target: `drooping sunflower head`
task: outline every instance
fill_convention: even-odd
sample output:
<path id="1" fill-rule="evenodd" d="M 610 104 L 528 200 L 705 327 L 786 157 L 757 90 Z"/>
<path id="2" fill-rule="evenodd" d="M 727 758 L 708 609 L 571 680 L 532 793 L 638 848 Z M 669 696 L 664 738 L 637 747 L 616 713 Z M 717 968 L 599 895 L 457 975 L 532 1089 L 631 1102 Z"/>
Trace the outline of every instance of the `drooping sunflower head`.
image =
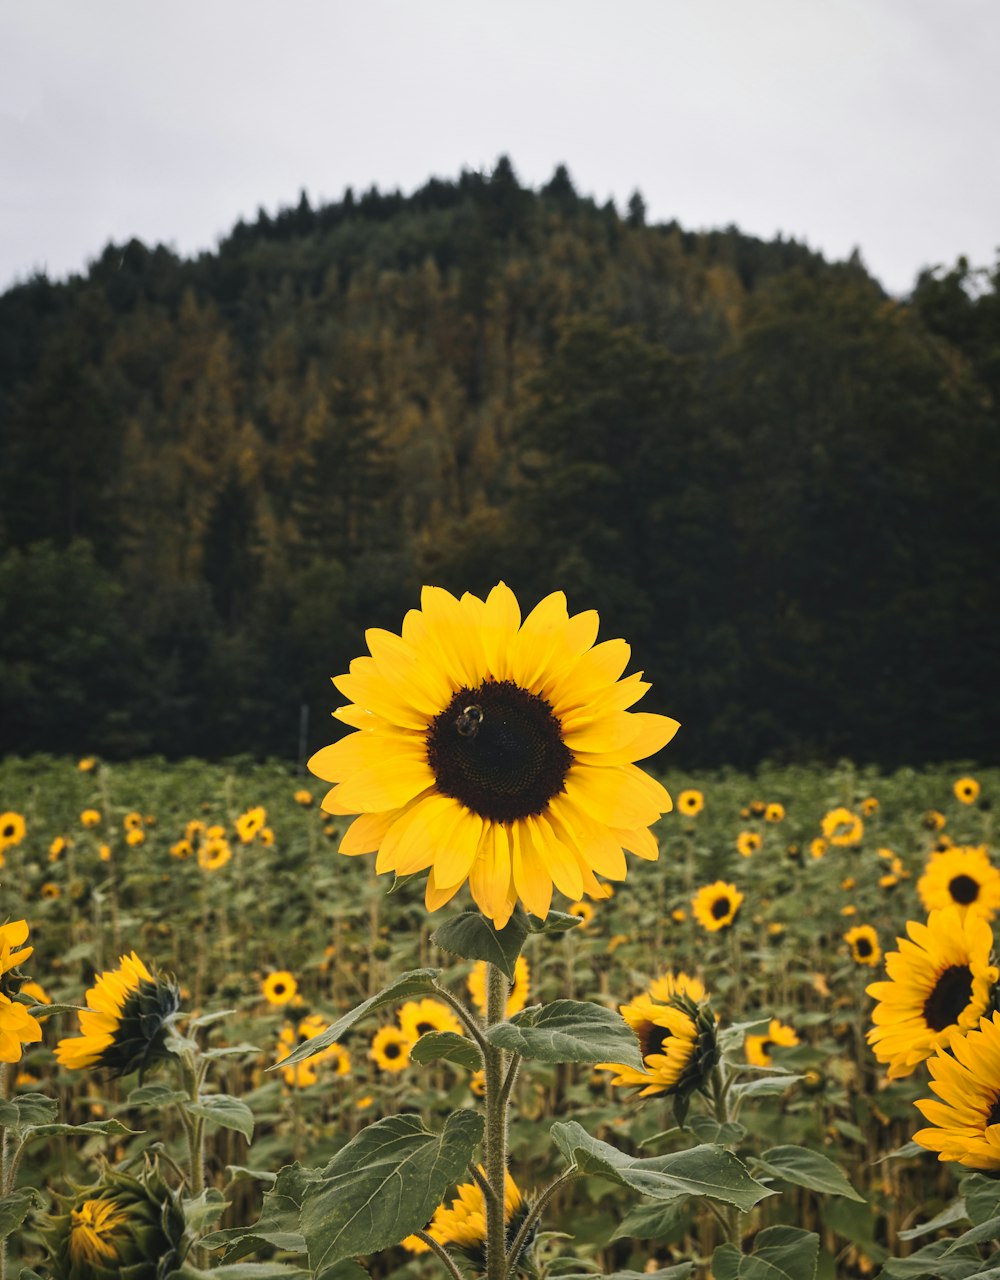
<path id="1" fill-rule="evenodd" d="M 736 844 L 737 850 L 741 856 L 748 858 L 760 849 L 762 844 L 762 837 L 758 832 L 745 830 L 738 833 Z"/>
<path id="2" fill-rule="evenodd" d="M 955 905 L 961 909 L 983 915 L 987 920 L 993 920 L 1000 905 L 1000 872 L 991 862 L 984 846 L 954 846 L 940 853 L 932 855 L 923 875 L 917 882 L 917 889 L 923 906 L 929 911 Z"/>
<path id="3" fill-rule="evenodd" d="M 845 807 L 839 806 L 827 812 L 822 821 L 823 837 L 832 845 L 839 847 L 852 847 L 860 844 L 864 833 L 864 825 L 861 817 Z"/>
<path id="4" fill-rule="evenodd" d="M 107 1070 L 113 1077 L 144 1070 L 158 1060 L 170 1056 L 166 1046 L 167 1033 L 180 1007 L 180 991 L 172 978 L 150 972 L 136 953 L 120 957 L 118 968 L 102 973 L 86 996 L 87 1008 L 78 1013 L 81 1035 L 61 1039 L 56 1048 L 57 1062 L 71 1070 L 91 1067 Z"/>
<path id="5" fill-rule="evenodd" d="M 298 985 L 294 976 L 288 971 L 273 971 L 266 976 L 261 985 L 261 992 L 268 1003 L 273 1006 L 283 1006 L 290 1003 L 296 996 L 298 992 Z"/>
<path id="6" fill-rule="evenodd" d="M 431 998 L 426 998 L 419 1001 L 408 1001 L 401 1006 L 398 1016 L 401 1030 L 414 1042 L 428 1032 L 446 1031 L 463 1035 L 463 1026 L 445 1003 Z"/>
<path id="7" fill-rule="evenodd" d="M 692 900 L 693 915 L 708 932 L 716 932 L 730 926 L 735 919 L 743 900 L 744 896 L 732 883 L 718 881 L 699 890 Z"/>
<path id="8" fill-rule="evenodd" d="M 514 972 L 515 976 L 509 992 L 504 1016 L 508 1019 L 525 1008 L 530 992 L 530 967 L 527 958 L 522 954 L 516 959 Z M 478 960 L 474 965 L 467 980 L 467 989 L 478 1011 L 485 1015 L 487 1007 L 486 985 L 487 981 L 486 963 Z"/>
<path id="9" fill-rule="evenodd" d="M 594 1069 L 615 1071 L 611 1084 L 618 1087 L 637 1090 L 640 1098 L 661 1094 L 673 1096 L 676 1102 L 684 1109 L 692 1093 L 706 1084 L 718 1057 L 715 1017 L 707 1005 L 677 991 L 667 1003 L 659 1003 L 644 994 L 620 1008 L 621 1015 L 636 1034 L 644 1069 L 639 1070 L 626 1064 L 601 1063 Z"/>
<path id="10" fill-rule="evenodd" d="M 704 808 L 705 803 L 703 793 L 696 789 L 687 789 L 680 792 L 677 802 L 677 810 L 682 814 L 690 817 L 697 816 Z"/>
<path id="11" fill-rule="evenodd" d="M 456 1249 L 466 1257 L 478 1273 L 485 1273 L 486 1217 L 484 1195 L 477 1182 L 456 1186 L 456 1195 L 449 1205 L 443 1204 L 436 1210 L 426 1233 L 442 1244 Z M 517 1236 L 530 1208 L 508 1171 L 505 1175 L 504 1198 L 504 1215 L 506 1242 L 509 1251 Z M 518 1258 L 511 1261 L 515 1267 L 534 1241 L 534 1232 L 530 1239 L 526 1240 Z"/>
<path id="12" fill-rule="evenodd" d="M 341 842 L 341 853 L 379 852 L 375 870 L 399 875 L 429 871 L 425 901 L 430 911 L 447 903 L 467 880 L 475 903 L 499 928 L 507 923 L 519 899 L 533 915 L 547 916 L 554 887 L 573 901 L 599 890 L 597 874 L 616 881 L 626 877 L 625 849 L 651 860 L 659 853 L 648 827 L 673 806 L 667 791 L 634 763 L 660 751 L 679 726 L 668 717 L 628 711 L 649 688 L 637 674 L 621 680 L 631 652 L 622 639 L 595 645 L 599 619 L 594 611 L 569 616 L 563 592 L 550 594 L 523 620 L 514 594 L 501 582 L 482 600 L 467 593 L 459 600 L 440 588 L 424 587 L 420 609 L 408 612 L 400 635 L 373 629 L 366 636 L 371 656 L 359 658 L 333 683 L 351 703 L 334 714 L 356 731 L 314 755 L 308 766 L 322 780 L 336 784 L 322 804 L 332 814 L 359 814 Z"/>
<path id="13" fill-rule="evenodd" d="M 979 783 L 976 779 L 966 776 L 956 780 L 953 786 L 953 793 L 960 803 L 967 805 L 973 804 L 979 796 L 981 788 Z"/>
<path id="14" fill-rule="evenodd" d="M 867 1036 L 878 1061 L 888 1064 L 887 1074 L 893 1079 L 909 1076 L 918 1065 L 940 1048 L 949 1049 L 975 1026 L 986 1011 L 1000 972 L 990 961 L 993 939 L 991 927 L 982 916 L 953 907 L 931 912 L 926 924 L 907 922 L 908 939 L 897 939 L 900 950 L 886 954 L 886 968 L 889 980 L 871 984 L 866 991 L 878 1002 L 872 1014 L 873 1027 Z"/>
<path id="15" fill-rule="evenodd" d="M 163 1181 L 155 1165 L 148 1165 L 139 1179 L 108 1168 L 97 1185 L 84 1189 L 62 1203 L 66 1212 L 46 1218 L 43 1233 L 53 1274 L 73 1280 L 119 1280 L 123 1277 L 150 1278 L 168 1273 L 179 1266 L 192 1238 L 186 1228 L 180 1196 Z"/>
<path id="16" fill-rule="evenodd" d="M 852 959 L 859 965 L 870 967 L 876 967 L 881 959 L 882 953 L 877 933 L 871 925 L 859 925 L 846 932 L 843 936 L 851 951 Z"/>
<path id="17" fill-rule="evenodd" d="M 747 1062 L 753 1065 L 763 1067 L 771 1066 L 773 1062 L 773 1049 L 797 1046 L 801 1042 L 794 1029 L 773 1017 L 769 1023 L 767 1034 L 747 1035 L 745 1041 L 745 1049 Z"/>
<path id="18" fill-rule="evenodd" d="M 1000 1013 L 993 1012 L 992 1017 L 981 1019 L 978 1027 L 954 1042 L 949 1053 L 940 1048 L 928 1062 L 932 1089 L 938 1098 L 917 1100 L 915 1104 L 931 1126 L 913 1133 L 914 1142 L 937 1153 L 940 1161 L 961 1163 L 965 1167 L 991 1173 L 1000 1172 Z"/>

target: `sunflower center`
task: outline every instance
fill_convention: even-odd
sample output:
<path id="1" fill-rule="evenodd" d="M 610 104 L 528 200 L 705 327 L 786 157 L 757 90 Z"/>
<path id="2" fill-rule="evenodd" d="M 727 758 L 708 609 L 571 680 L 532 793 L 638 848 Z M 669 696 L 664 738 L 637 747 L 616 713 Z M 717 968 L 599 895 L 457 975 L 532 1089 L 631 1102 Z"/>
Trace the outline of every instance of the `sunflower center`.
<path id="1" fill-rule="evenodd" d="M 441 791 L 480 816 L 496 822 L 512 822 L 544 812 L 552 798 L 560 793 L 574 758 L 562 739 L 561 726 L 547 701 L 509 681 L 489 681 L 474 689 L 460 688 L 446 709 L 431 722 L 427 738 L 428 761 Z"/>
<path id="2" fill-rule="evenodd" d="M 969 905 L 978 899 L 980 885 L 972 876 L 960 874 L 951 879 L 948 886 L 950 895 L 954 901 L 960 905 Z"/>
<path id="3" fill-rule="evenodd" d="M 649 1023 L 642 1026 L 638 1033 L 641 1054 L 644 1059 L 649 1056 L 662 1054 L 665 1042 L 672 1036 L 669 1028 L 659 1026 Z"/>
<path id="4" fill-rule="evenodd" d="M 416 1029 L 418 1036 L 420 1036 L 435 1031 L 437 1027 L 432 1023 L 427 1021 L 423 1021 L 417 1024 Z"/>
<path id="5" fill-rule="evenodd" d="M 968 1004 L 972 993 L 973 980 L 970 966 L 950 966 L 942 972 L 924 1005 L 923 1016 L 929 1028 L 934 1031 L 941 1031 L 955 1023 Z"/>
<path id="6" fill-rule="evenodd" d="M 986 1118 L 986 1126 L 994 1125 L 1000 1123 L 1000 1096 L 994 1099 Z"/>
<path id="7" fill-rule="evenodd" d="M 383 1051 L 385 1057 L 390 1060 L 398 1058 L 400 1055 L 401 1050 L 399 1045 L 393 1042 L 390 1042 L 384 1046 Z"/>
<path id="8" fill-rule="evenodd" d="M 15 830 L 13 824 L 7 824 L 3 829 L 3 834 L 4 838 L 9 838 L 13 837 Z"/>
<path id="9" fill-rule="evenodd" d="M 730 908 L 730 903 L 728 897 L 722 896 L 715 900 L 711 907 L 711 914 L 713 918 L 717 920 L 725 918 L 729 914 Z"/>
<path id="10" fill-rule="evenodd" d="M 765 1039 L 760 1046 L 761 1053 L 766 1057 L 770 1058 L 770 1056 L 774 1047 L 774 1042 L 768 1039 Z"/>
<path id="11" fill-rule="evenodd" d="M 863 937 L 855 940 L 855 950 L 857 955 L 861 957 L 867 957 L 871 955 L 873 950 L 871 942 L 868 938 Z"/>

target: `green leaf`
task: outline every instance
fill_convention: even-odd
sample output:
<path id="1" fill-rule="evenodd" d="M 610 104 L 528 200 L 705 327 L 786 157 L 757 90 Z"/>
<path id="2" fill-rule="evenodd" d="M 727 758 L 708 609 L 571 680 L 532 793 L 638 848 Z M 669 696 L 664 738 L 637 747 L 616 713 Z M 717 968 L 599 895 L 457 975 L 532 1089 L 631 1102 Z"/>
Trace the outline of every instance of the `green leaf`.
<path id="1" fill-rule="evenodd" d="M 972 1277 L 980 1277 L 984 1265 L 975 1249 L 963 1256 L 941 1257 L 952 1242 L 946 1240 L 933 1242 L 903 1259 L 887 1259 L 880 1275 L 880 1280 L 925 1280 L 935 1276 L 941 1280 L 967 1280 Z"/>
<path id="2" fill-rule="evenodd" d="M 541 1062 L 620 1063 L 642 1070 L 642 1059 L 635 1033 L 617 1012 L 595 1003 L 557 999 L 544 1006 L 533 1006 L 518 1014 L 509 1022 L 500 1022 L 486 1031 L 486 1038 L 496 1046 Z"/>
<path id="3" fill-rule="evenodd" d="M 967 1246 L 980 1244 L 1000 1237 L 1000 1215 L 979 1223 L 952 1241 L 944 1252 L 944 1256 L 949 1256 L 956 1251 Z"/>
<path id="4" fill-rule="evenodd" d="M 814 1280 L 818 1258 L 819 1237 L 814 1233 L 787 1226 L 773 1226 L 760 1231 L 755 1238 L 752 1255 L 743 1255 L 731 1244 L 720 1245 L 714 1252 L 712 1262 L 714 1280 Z"/>
<path id="5" fill-rule="evenodd" d="M 127 1100 L 127 1106 L 157 1109 L 180 1102 L 188 1101 L 188 1096 L 185 1092 L 161 1083 L 150 1083 L 138 1087 L 130 1091 Z"/>
<path id="6" fill-rule="evenodd" d="M 5 1100 L 3 1110 L 0 1114 L 0 1122 L 6 1126 L 21 1129 L 46 1123 L 52 1121 L 58 1113 L 58 1105 L 56 1100 L 46 1095 L 38 1093 L 24 1093 Z"/>
<path id="7" fill-rule="evenodd" d="M 747 1035 L 767 1033 L 770 1025 L 770 1017 L 765 1017 L 732 1024 L 720 1031 L 718 1035 L 718 1043 L 722 1055 L 728 1059 L 735 1057 L 735 1065 L 742 1067 L 746 1066 L 745 1057 L 745 1040 Z"/>
<path id="8" fill-rule="evenodd" d="M 376 1252 L 400 1242 L 406 1236 L 425 1227 L 449 1187 L 464 1176 L 483 1131 L 482 1115 L 462 1109 L 449 1116 L 440 1135 L 429 1133 L 415 1115 L 393 1116 L 367 1126 L 328 1163 L 321 1179 L 306 1190 L 300 1222 L 307 1243 L 309 1260 L 321 1280 L 335 1264 L 345 1259 Z"/>
<path id="9" fill-rule="evenodd" d="M 643 1239 L 661 1240 L 675 1238 L 679 1239 L 690 1225 L 692 1220 L 692 1210 L 688 1196 L 679 1196 L 673 1200 L 639 1204 L 629 1210 L 611 1237 L 612 1241 L 618 1239 L 632 1237 Z"/>
<path id="10" fill-rule="evenodd" d="M 224 1262 L 236 1261 L 266 1245 L 291 1253 L 305 1253 L 306 1243 L 300 1229 L 300 1217 L 302 1204 L 309 1187 L 322 1178 L 322 1170 L 304 1168 L 297 1163 L 281 1168 L 275 1178 L 273 1186 L 265 1193 L 260 1217 L 257 1223 L 248 1227 L 226 1228 L 205 1236 L 200 1242 L 203 1246 L 213 1249 L 228 1246 Z"/>
<path id="11" fill-rule="evenodd" d="M 0 1199 L 0 1240 L 5 1240 L 21 1225 L 33 1205 L 41 1205 L 42 1201 L 38 1191 L 29 1187 L 21 1187 Z"/>
<path id="12" fill-rule="evenodd" d="M 935 1216 L 918 1226 L 898 1232 L 898 1239 L 906 1241 L 911 1240 L 962 1221 L 968 1220 L 969 1216 L 964 1200 L 960 1198 L 954 1201 Z"/>
<path id="13" fill-rule="evenodd" d="M 659 1269 L 648 1272 L 640 1272 L 627 1270 L 608 1273 L 589 1272 L 559 1273 L 559 1280 L 686 1280 L 694 1274 L 695 1262 L 684 1262 L 664 1269 Z"/>
<path id="14" fill-rule="evenodd" d="M 580 926 L 583 922 L 580 917 L 551 909 L 545 919 L 541 920 L 533 916 L 527 916 L 528 926 L 531 932 L 537 934 L 565 933 Z"/>
<path id="15" fill-rule="evenodd" d="M 527 917 L 522 908 L 515 911 L 507 925 L 501 930 L 478 912 L 464 912 L 444 924 L 432 936 L 431 940 L 443 949 L 464 958 L 489 962 L 501 969 L 510 981 L 514 980 L 516 962 L 528 933 Z"/>
<path id="16" fill-rule="evenodd" d="M 24 1142 L 30 1142 L 40 1138 L 45 1138 L 60 1135 L 80 1134 L 135 1135 L 145 1131 L 130 1129 L 115 1118 L 106 1120 L 85 1122 L 79 1124 L 55 1123 L 31 1126 L 26 1129 L 24 1135 Z"/>
<path id="17" fill-rule="evenodd" d="M 223 1194 L 216 1188 L 210 1186 L 197 1196 L 183 1200 L 183 1209 L 185 1221 L 188 1227 L 196 1233 L 203 1231 L 205 1227 L 213 1224 L 221 1217 L 229 1203 Z"/>
<path id="18" fill-rule="evenodd" d="M 474 1071 L 480 1069 L 483 1065 L 482 1057 L 477 1044 L 467 1037 L 448 1031 L 435 1031 L 423 1034 L 412 1047 L 410 1053 L 411 1060 L 420 1064 L 424 1064 L 437 1060 L 450 1061 Z"/>
<path id="19" fill-rule="evenodd" d="M 986 1177 L 981 1174 L 970 1174 L 963 1178 L 960 1184 L 960 1190 L 965 1202 L 966 1211 L 971 1222 L 976 1225 L 1000 1214 L 1000 1181 Z"/>
<path id="20" fill-rule="evenodd" d="M 730 1091 L 733 1097 L 752 1098 L 776 1095 L 784 1093 L 792 1084 L 804 1078 L 803 1076 L 786 1073 L 779 1075 L 773 1075 L 733 1084 Z"/>
<path id="21" fill-rule="evenodd" d="M 324 1031 L 308 1039 L 296 1048 L 285 1058 L 271 1066 L 268 1070 L 282 1069 L 308 1059 L 333 1043 L 338 1042 L 346 1032 L 364 1017 L 388 1004 L 401 1002 L 415 996 L 432 994 L 436 989 L 434 980 L 440 973 L 439 969 L 423 968 L 405 972 L 387 987 L 346 1014 Z"/>
<path id="22" fill-rule="evenodd" d="M 912 1158 L 916 1156 L 925 1156 L 929 1154 L 927 1149 L 912 1141 L 910 1141 L 873 1161 L 876 1165 L 892 1159 L 901 1159 Z"/>
<path id="23" fill-rule="evenodd" d="M 186 1111 L 192 1115 L 204 1117 L 225 1128 L 237 1131 L 244 1135 L 248 1142 L 252 1140 L 254 1128 L 254 1116 L 249 1106 L 241 1100 L 226 1094 L 208 1094 L 201 1096 L 197 1103 L 189 1102 L 185 1106 Z"/>
<path id="24" fill-rule="evenodd" d="M 844 1197 L 866 1204 L 865 1198 L 853 1188 L 840 1168 L 825 1156 L 809 1149 L 792 1145 L 783 1145 L 766 1150 L 762 1156 L 754 1159 L 755 1166 L 766 1173 L 789 1183 L 822 1193 Z"/>
<path id="25" fill-rule="evenodd" d="M 225 1264 L 206 1271 L 189 1264 L 185 1264 L 169 1273 L 165 1280 L 312 1280 L 312 1272 L 297 1265 L 277 1262 L 250 1262 L 231 1265 Z M 359 1274 L 366 1274 L 358 1267 Z"/>
<path id="26" fill-rule="evenodd" d="M 687 1128 L 703 1143 L 714 1143 L 722 1145 L 732 1145 L 740 1142 L 747 1132 L 746 1127 L 737 1122 L 729 1121 L 720 1123 L 710 1116 L 698 1114 L 689 1118 Z"/>
<path id="27" fill-rule="evenodd" d="M 681 1195 L 703 1195 L 733 1204 L 745 1211 L 774 1192 L 753 1179 L 745 1167 L 734 1155 L 719 1147 L 704 1145 L 680 1152 L 657 1157 L 638 1159 L 592 1137 L 576 1122 L 554 1124 L 550 1131 L 558 1147 L 569 1162 L 585 1174 L 604 1178 L 659 1200 L 671 1200 Z"/>
<path id="28" fill-rule="evenodd" d="M 237 1009 L 227 1009 L 203 1014 L 191 1019 L 187 1024 L 188 1030 L 193 1030 L 210 1026 L 223 1019 L 237 1012 Z"/>
<path id="29" fill-rule="evenodd" d="M 205 1059 L 212 1060 L 230 1056 L 236 1056 L 257 1055 L 261 1053 L 261 1047 L 243 1042 L 233 1045 L 224 1045 L 203 1052 L 201 1056 Z"/>

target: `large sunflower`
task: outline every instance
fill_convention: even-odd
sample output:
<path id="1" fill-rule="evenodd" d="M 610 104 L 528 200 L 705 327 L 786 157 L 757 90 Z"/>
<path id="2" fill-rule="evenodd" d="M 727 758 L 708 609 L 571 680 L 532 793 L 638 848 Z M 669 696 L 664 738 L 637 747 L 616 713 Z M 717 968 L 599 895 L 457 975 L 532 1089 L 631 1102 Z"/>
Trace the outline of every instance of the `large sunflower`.
<path id="1" fill-rule="evenodd" d="M 136 952 L 120 957 L 119 968 L 102 973 L 86 995 L 87 1007 L 78 1014 L 81 1032 L 79 1036 L 61 1039 L 56 1048 L 56 1059 L 62 1065 L 71 1069 L 95 1067 L 108 1069 L 112 1075 L 122 1075 L 145 1068 L 166 1055 L 165 1040 L 168 1026 L 180 1003 L 179 989 L 171 979 L 150 973 Z"/>
<path id="2" fill-rule="evenodd" d="M 478 1183 L 464 1183 L 456 1187 L 457 1194 L 449 1205 L 443 1204 L 438 1207 L 425 1233 L 441 1244 L 454 1246 L 473 1263 L 477 1271 L 485 1271 L 485 1251 L 487 1228 L 484 1195 Z M 506 1243 L 508 1250 L 515 1241 L 529 1209 L 508 1170 L 505 1174 L 504 1197 L 504 1218 Z M 418 1237 L 409 1237 L 402 1243 L 413 1252 L 420 1252 Z M 511 1265 L 516 1266 L 519 1259 L 510 1259 Z M 531 1242 L 526 1240 L 525 1250 Z"/>
<path id="3" fill-rule="evenodd" d="M 649 688 L 639 673 L 620 680 L 631 653 L 623 639 L 595 645 L 599 619 L 594 610 L 569 616 L 563 592 L 549 594 L 523 621 L 515 595 L 500 582 L 483 601 L 468 593 L 458 600 L 442 588 L 424 587 L 420 608 L 405 615 L 401 636 L 377 629 L 365 633 L 371 656 L 359 658 L 333 683 L 351 702 L 333 714 L 357 731 L 312 756 L 309 767 L 321 779 L 336 784 L 322 802 L 329 814 L 360 814 L 343 837 L 341 852 L 353 855 L 379 851 L 375 870 L 403 875 L 429 870 L 425 903 L 432 912 L 448 902 L 467 880 L 475 903 L 499 928 L 507 923 L 519 898 L 533 915 L 547 917 L 554 887 L 573 901 L 601 890 L 594 873 L 616 881 L 626 877 L 625 849 L 653 861 L 659 847 L 648 828 L 673 806 L 666 789 L 635 765 L 669 743 L 679 725 L 668 717 L 627 711 Z"/>
<path id="4" fill-rule="evenodd" d="M 954 847 L 932 856 L 923 874 L 916 884 L 922 904 L 928 911 L 946 907 L 953 904 L 992 920 L 1000 906 L 1000 873 L 987 856 L 986 845 L 976 846 Z"/>
<path id="5" fill-rule="evenodd" d="M 911 921 L 907 925 L 908 939 L 898 938 L 899 950 L 885 955 L 889 980 L 869 984 L 866 991 L 878 1002 L 872 1014 L 873 1027 L 867 1036 L 878 1061 L 888 1064 L 888 1076 L 893 1079 L 908 1076 L 939 1048 L 949 1049 L 976 1025 L 985 1012 L 1000 971 L 989 963 L 993 940 L 992 929 L 983 917 L 953 907 L 931 912 L 926 925 Z"/>
<path id="6" fill-rule="evenodd" d="M 640 1098 L 658 1095 L 688 1095 L 704 1084 L 717 1056 L 714 1014 L 707 1008 L 676 989 L 668 1003 L 659 1003 L 646 994 L 639 995 L 631 1004 L 620 1006 L 620 1014 L 636 1034 L 643 1065 L 642 1071 L 621 1063 L 599 1063 L 594 1070 L 609 1070 L 616 1073 L 610 1083 L 615 1086 L 636 1089 Z"/>
<path id="7" fill-rule="evenodd" d="M 927 1062 L 932 1080 L 930 1087 L 939 1098 L 918 1100 L 915 1104 L 932 1127 L 917 1131 L 912 1138 L 922 1146 L 937 1153 L 940 1161 L 953 1161 L 974 1169 L 993 1172 L 1000 1171 L 1000 1013 L 994 1012 L 991 1019 L 981 1018 L 979 1027 L 953 1043 L 950 1054 L 940 1050 Z"/>

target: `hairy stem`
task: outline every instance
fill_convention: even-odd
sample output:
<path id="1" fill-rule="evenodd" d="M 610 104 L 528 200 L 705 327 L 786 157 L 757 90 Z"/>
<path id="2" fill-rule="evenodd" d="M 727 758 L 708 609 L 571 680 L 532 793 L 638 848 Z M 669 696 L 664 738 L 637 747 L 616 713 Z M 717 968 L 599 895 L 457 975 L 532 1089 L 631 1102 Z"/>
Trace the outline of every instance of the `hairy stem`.
<path id="1" fill-rule="evenodd" d="M 506 1235 L 504 1216 L 504 1196 L 506 1176 L 507 1100 L 504 1095 L 505 1055 L 501 1049 L 484 1040 L 484 1056 L 486 1127 L 485 1173 L 492 1195 L 484 1197 L 487 1223 L 486 1280 L 505 1280 L 507 1270 Z M 487 1028 L 504 1019 L 508 992 L 508 982 L 502 971 L 492 964 L 487 963 Z"/>
<path id="2" fill-rule="evenodd" d="M 413 1233 L 437 1255 L 455 1280 L 466 1280 L 452 1257 L 442 1245 L 425 1231 L 421 1230 Z"/>

